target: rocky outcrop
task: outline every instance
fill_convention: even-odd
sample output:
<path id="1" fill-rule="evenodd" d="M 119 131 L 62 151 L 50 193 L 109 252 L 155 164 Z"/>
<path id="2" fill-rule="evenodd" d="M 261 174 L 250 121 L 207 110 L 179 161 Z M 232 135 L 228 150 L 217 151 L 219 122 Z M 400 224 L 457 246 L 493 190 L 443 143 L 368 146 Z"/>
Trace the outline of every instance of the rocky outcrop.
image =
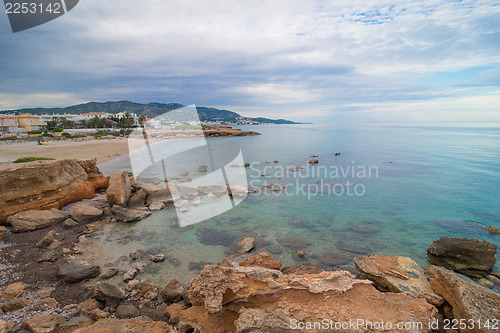
<path id="1" fill-rule="evenodd" d="M 96 163 L 97 159 L 91 159 L 89 160 L 79 160 L 78 162 L 83 169 L 84 169 L 87 174 L 89 183 L 96 189 L 101 189 L 109 187 L 109 182 L 107 178 L 103 175 L 97 167 Z"/>
<path id="2" fill-rule="evenodd" d="M 37 333 L 51 333 L 56 332 L 56 329 L 61 322 L 63 322 L 62 318 L 55 315 L 50 315 L 48 316 L 33 316 L 25 320 L 22 324 L 22 328 L 26 329 L 28 332 Z"/>
<path id="3" fill-rule="evenodd" d="M 498 327 L 496 330 L 491 324 L 492 320 L 500 318 L 500 294 L 493 292 L 482 287 L 467 278 L 442 267 L 430 266 L 425 273 L 429 279 L 431 285 L 435 292 L 441 296 L 452 308 L 452 312 L 453 318 L 458 320 L 465 319 L 469 324 L 469 320 L 473 321 L 474 327 L 466 331 L 473 332 L 498 332 Z M 489 327 L 484 326 L 486 322 L 490 322 Z"/>
<path id="4" fill-rule="evenodd" d="M 335 322 L 343 322 L 355 318 L 362 318 L 366 321 L 392 323 L 395 328 L 398 321 L 422 322 L 424 332 L 428 332 L 428 321 L 437 317 L 437 309 L 422 299 L 416 299 L 402 293 L 382 293 L 372 286 L 371 281 L 358 279 L 347 271 L 323 272 L 316 274 L 294 275 L 285 275 L 278 270 L 256 267 L 227 267 L 206 265 L 200 275 L 191 281 L 189 289 L 189 298 L 193 306 L 181 312 L 179 316 L 179 327 L 181 331 L 208 332 L 230 331 L 235 332 L 292 332 L 294 323 L 320 321 L 326 318 Z"/>
<path id="5" fill-rule="evenodd" d="M 147 321 L 131 319 L 100 319 L 92 325 L 78 329 L 73 333 L 110 333 L 119 332 L 142 333 L 172 333 L 177 332 L 171 326 L 164 322 L 158 321 Z"/>
<path id="6" fill-rule="evenodd" d="M 49 210 L 31 210 L 18 213 L 9 217 L 6 222 L 12 225 L 12 232 L 23 232 L 30 231 L 47 227 L 60 223 L 66 220 L 70 215 L 69 213 L 54 208 Z"/>
<path id="7" fill-rule="evenodd" d="M 205 137 L 209 137 L 230 136 L 250 136 L 259 135 L 261 134 L 256 132 L 250 131 L 243 131 L 239 129 L 235 129 L 230 127 L 225 126 L 221 126 L 219 127 L 211 128 L 202 130 L 205 136 Z"/>
<path id="8" fill-rule="evenodd" d="M 495 255 L 497 251 L 497 245 L 486 241 L 482 242 L 476 239 L 458 238 L 441 238 L 432 243 L 427 250 L 427 255 L 429 260 L 433 265 L 442 266 L 455 271 L 464 271 L 471 270 L 490 271 L 494 266 L 496 262 Z"/>
<path id="9" fill-rule="evenodd" d="M 95 195 L 95 182 L 89 182 L 89 176 L 78 160 L 59 160 L 57 161 L 50 161 L 14 164 L 10 164 L 2 167 L 0 171 L 0 187 L 2 190 L 0 194 L 0 224 L 5 224 L 8 217 L 17 213 L 29 210 L 47 210 L 53 208 L 60 209 L 66 205 L 85 199 L 92 199 Z M 82 162 L 90 165 L 93 164 L 90 162 Z M 86 169 L 93 169 L 87 166 Z M 94 168 L 97 169 L 94 162 Z"/>
<path id="10" fill-rule="evenodd" d="M 430 303 L 437 306 L 443 302 L 442 298 L 434 293 L 424 273 L 423 269 L 410 258 L 407 257 L 395 256 L 390 257 L 382 255 L 374 255 L 372 256 L 362 256 L 354 258 L 354 263 L 361 276 L 374 282 L 375 286 L 380 290 L 384 291 L 399 292 L 405 293 L 418 298 L 424 298 Z"/>
<path id="11" fill-rule="evenodd" d="M 282 263 L 274 258 L 270 255 L 265 252 L 261 252 L 239 262 L 239 266 L 246 267 L 261 267 L 270 269 L 279 270 L 281 267 Z"/>
<path id="12" fill-rule="evenodd" d="M 130 209 L 119 206 L 118 207 L 117 205 L 112 207 L 111 211 L 119 221 L 124 222 L 131 222 L 138 221 L 152 214 L 150 213 L 152 212 L 142 210 Z"/>
<path id="13" fill-rule="evenodd" d="M 124 206 L 127 202 L 131 195 L 131 185 L 129 177 L 127 171 L 121 171 L 111 176 L 109 181 L 109 185 L 106 191 L 106 198 L 110 205 L 115 205 Z"/>
<path id="14" fill-rule="evenodd" d="M 8 235 L 9 231 L 5 226 L 0 226 L 0 241 L 6 237 Z"/>

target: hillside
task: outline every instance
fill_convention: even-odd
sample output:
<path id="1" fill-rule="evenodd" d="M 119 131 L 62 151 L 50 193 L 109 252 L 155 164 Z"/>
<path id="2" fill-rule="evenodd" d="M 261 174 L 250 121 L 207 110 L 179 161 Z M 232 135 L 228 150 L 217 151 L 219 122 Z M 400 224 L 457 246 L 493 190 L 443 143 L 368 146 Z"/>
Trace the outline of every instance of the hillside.
<path id="1" fill-rule="evenodd" d="M 93 102 L 71 106 L 63 108 L 27 108 L 15 110 L 0 111 L 0 113 L 13 113 L 18 114 L 22 113 L 41 114 L 78 114 L 92 112 L 106 112 L 110 113 L 127 112 L 134 113 L 139 116 L 144 115 L 151 118 L 161 115 L 169 111 L 183 107 L 184 105 L 177 103 L 153 103 L 143 104 L 126 101 L 109 101 L 104 103 Z M 255 118 L 245 117 L 231 111 L 205 107 L 197 107 L 201 121 L 218 121 L 226 123 L 238 123 L 252 121 L 261 124 L 299 124 L 292 121 L 281 119 L 276 120 L 261 117 Z"/>

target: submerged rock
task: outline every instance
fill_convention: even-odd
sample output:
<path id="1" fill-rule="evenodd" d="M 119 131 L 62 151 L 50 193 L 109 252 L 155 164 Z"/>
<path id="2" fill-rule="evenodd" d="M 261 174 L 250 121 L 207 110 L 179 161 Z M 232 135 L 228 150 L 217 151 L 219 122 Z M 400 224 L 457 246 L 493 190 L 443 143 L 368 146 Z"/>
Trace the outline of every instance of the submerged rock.
<path id="1" fill-rule="evenodd" d="M 351 259 L 351 257 L 346 255 L 337 253 L 330 252 L 326 252 L 321 254 L 318 258 L 321 264 L 328 266 L 333 266 L 333 267 L 342 265 L 348 263 Z"/>
<path id="2" fill-rule="evenodd" d="M 18 213 L 9 217 L 6 222 L 12 225 L 12 232 L 23 232 L 30 231 L 47 227 L 60 223 L 67 219 L 71 215 L 68 213 L 54 208 L 49 210 L 31 210 Z"/>
<path id="3" fill-rule="evenodd" d="M 249 252 L 253 249 L 255 248 L 256 243 L 256 239 L 253 237 L 246 237 L 246 238 L 234 241 L 225 251 L 228 254 L 235 253 L 239 253 L 241 254 Z"/>
<path id="4" fill-rule="evenodd" d="M 285 274 L 301 275 L 308 274 L 316 274 L 325 271 L 321 268 L 312 264 L 306 263 L 307 264 L 302 264 L 289 267 L 286 267 L 282 269 L 282 273 Z"/>
<path id="5" fill-rule="evenodd" d="M 499 228 L 495 226 L 489 226 L 486 228 L 489 233 L 492 234 L 500 234 L 500 228 Z"/>
<path id="6" fill-rule="evenodd" d="M 288 235 L 284 237 L 277 240 L 282 245 L 291 248 L 304 248 L 310 245 L 311 243 L 303 237 L 295 235 Z"/>
<path id="7" fill-rule="evenodd" d="M 361 276 L 374 282 L 377 287 L 382 291 L 401 292 L 406 293 L 414 297 L 426 299 L 430 303 L 437 306 L 443 302 L 442 298 L 434 293 L 424 273 L 423 269 L 410 258 L 397 256 L 390 257 L 382 255 L 374 255 L 372 256 L 363 256 L 354 258 L 354 263 Z"/>
<path id="8" fill-rule="evenodd" d="M 434 241 L 428 248 L 427 253 L 428 259 L 433 265 L 442 266 L 455 271 L 477 270 L 490 271 L 494 266 L 496 262 L 495 255 L 497 251 L 497 245 L 486 241 L 482 242 L 476 239 L 460 238 L 443 238 Z"/>

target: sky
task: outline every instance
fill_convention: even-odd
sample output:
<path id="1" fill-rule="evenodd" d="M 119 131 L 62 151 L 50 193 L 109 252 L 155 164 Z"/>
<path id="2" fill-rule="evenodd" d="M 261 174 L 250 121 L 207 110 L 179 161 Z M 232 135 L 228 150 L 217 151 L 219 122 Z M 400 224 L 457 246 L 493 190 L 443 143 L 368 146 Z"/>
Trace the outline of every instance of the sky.
<path id="1" fill-rule="evenodd" d="M 351 120 L 390 122 L 500 122 L 500 3 L 496 1 L 390 1 L 354 0 L 318 1 L 275 0 L 271 1 L 197 0 L 172 1 L 168 0 L 121 1 L 82 0 L 72 11 L 48 23 L 22 32 L 12 33 L 6 13 L 0 14 L 0 110 L 34 107 L 66 106 L 92 101 L 128 100 L 143 103 L 154 102 L 191 104 L 228 109 L 246 116 L 260 116 L 305 121 Z"/>

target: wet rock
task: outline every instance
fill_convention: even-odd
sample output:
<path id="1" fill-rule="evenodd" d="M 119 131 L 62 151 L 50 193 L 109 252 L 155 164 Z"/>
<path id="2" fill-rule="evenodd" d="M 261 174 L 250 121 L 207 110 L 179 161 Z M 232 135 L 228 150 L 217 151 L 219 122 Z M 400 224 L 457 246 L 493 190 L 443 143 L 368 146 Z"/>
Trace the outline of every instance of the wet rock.
<path id="1" fill-rule="evenodd" d="M 150 283 L 144 282 L 138 282 L 133 284 L 133 286 L 128 286 L 133 292 L 131 293 L 131 297 L 135 299 L 139 299 L 143 298 L 149 300 L 153 300 L 157 298 L 159 293 L 157 288 L 156 285 Z"/>
<path id="2" fill-rule="evenodd" d="M 206 172 L 207 172 L 208 168 L 208 166 L 206 165 L 200 165 L 197 169 L 196 171 L 201 173 Z"/>
<path id="3" fill-rule="evenodd" d="M 463 276 L 445 268 L 434 266 L 430 266 L 425 272 L 434 291 L 450 304 L 452 308 L 453 318 L 458 320 L 462 319 L 485 323 L 489 320 L 491 322 L 492 318 L 500 318 L 500 294 L 494 292 L 486 289 L 478 285 L 469 279 Z M 475 330 L 475 332 L 496 332 L 496 330 L 484 326 Z"/>
<path id="4" fill-rule="evenodd" d="M 127 203 L 127 207 L 132 208 L 144 207 L 146 202 L 147 194 L 145 190 L 141 189 L 136 192 L 132 194 Z"/>
<path id="5" fill-rule="evenodd" d="M 126 272 L 123 277 L 123 281 L 126 282 L 134 279 L 138 272 L 136 268 L 129 268 Z"/>
<path id="6" fill-rule="evenodd" d="M 0 241 L 6 237 L 8 235 L 9 231 L 5 226 L 0 226 Z"/>
<path id="7" fill-rule="evenodd" d="M 158 254 L 153 255 L 151 254 L 149 255 L 149 259 L 153 262 L 163 262 L 165 259 L 165 254 L 160 253 Z"/>
<path id="8" fill-rule="evenodd" d="M 230 246 L 236 238 L 235 236 L 222 229 L 206 228 L 196 230 L 196 235 L 200 243 L 207 245 L 214 245 Z"/>
<path id="9" fill-rule="evenodd" d="M 192 200 L 199 196 L 199 191 L 195 188 L 190 187 L 186 186 L 177 185 L 173 186 L 172 184 L 171 189 L 171 190 L 175 189 L 177 191 L 181 198 L 189 200 Z"/>
<path id="10" fill-rule="evenodd" d="M 43 253 L 37 260 L 38 263 L 49 262 L 55 262 L 58 258 L 58 253 L 55 251 L 51 250 Z"/>
<path id="11" fill-rule="evenodd" d="M 317 159 L 312 159 L 307 161 L 309 162 L 307 163 L 312 164 L 318 164 L 319 162 L 319 160 Z"/>
<path id="12" fill-rule="evenodd" d="M 281 267 L 282 263 L 274 258 L 270 255 L 265 252 L 261 252 L 246 259 L 240 262 L 239 265 L 241 267 L 259 267 L 271 269 L 275 270 L 279 270 Z"/>
<path id="13" fill-rule="evenodd" d="M 171 264 L 175 267 L 179 267 L 181 263 L 181 262 L 179 258 L 172 257 L 174 258 L 170 258 L 169 257 L 168 262 Z"/>
<path id="14" fill-rule="evenodd" d="M 307 264 L 302 264 L 283 268 L 282 271 L 283 274 L 301 275 L 310 274 L 317 274 L 322 272 L 325 271 L 321 268 L 312 264 L 306 263 Z"/>
<path id="15" fill-rule="evenodd" d="M 106 198 L 110 205 L 116 205 L 121 206 L 125 205 L 130 197 L 131 193 L 131 185 L 129 177 L 127 171 L 121 171 L 111 176 L 109 180 L 109 185 L 106 191 Z"/>
<path id="16" fill-rule="evenodd" d="M 240 185 L 236 184 L 238 185 L 234 185 L 230 186 L 230 194 L 234 197 L 241 198 L 245 197 L 248 193 L 249 191 L 247 186 Z"/>
<path id="17" fill-rule="evenodd" d="M 130 209 L 115 205 L 115 206 L 112 207 L 111 211 L 119 221 L 124 222 L 131 222 L 138 221 L 152 214 L 148 211 L 139 210 L 135 209 Z"/>
<path id="18" fill-rule="evenodd" d="M 246 238 L 234 241 L 225 251 L 227 254 L 238 253 L 242 254 L 245 253 L 249 252 L 253 249 L 255 248 L 256 243 L 256 239 L 253 237 L 246 237 Z"/>
<path id="19" fill-rule="evenodd" d="M 77 222 L 70 218 L 66 219 L 63 223 L 63 227 L 67 229 L 68 229 L 78 226 L 78 222 Z"/>
<path id="20" fill-rule="evenodd" d="M 140 311 L 131 304 L 122 304 L 117 307 L 115 314 L 116 317 L 121 319 L 125 319 L 134 318 L 138 316 Z"/>
<path id="21" fill-rule="evenodd" d="M 171 193 L 169 189 L 161 189 L 150 193 L 149 194 L 146 201 L 146 205 L 150 206 L 151 204 L 158 203 L 162 203 L 165 205 L 173 204 L 174 200 Z"/>
<path id="22" fill-rule="evenodd" d="M 281 254 L 283 253 L 283 249 L 278 245 L 272 245 L 267 248 L 268 252 L 269 252 L 276 255 Z"/>
<path id="23" fill-rule="evenodd" d="M 107 267 L 109 268 L 104 268 L 102 272 L 99 276 L 100 279 L 106 279 L 110 278 L 114 276 L 118 273 L 119 269 L 116 267 Z"/>
<path id="24" fill-rule="evenodd" d="M 43 248 L 47 248 L 54 242 L 56 235 L 56 231 L 54 230 L 50 230 L 36 245 L 36 247 Z"/>
<path id="25" fill-rule="evenodd" d="M 354 263 L 357 269 L 362 275 L 362 277 L 367 278 L 372 281 L 379 290 L 385 291 L 406 293 L 413 297 L 422 298 L 426 299 L 429 303 L 438 306 L 444 302 L 442 298 L 434 293 L 424 273 L 423 269 L 410 258 L 397 256 L 390 257 L 382 255 L 375 255 L 371 256 L 354 257 Z"/>
<path id="26" fill-rule="evenodd" d="M 307 253 L 303 252 L 305 251 L 300 250 L 296 250 L 294 253 L 294 255 L 300 259 L 304 259 L 307 258 Z"/>
<path id="27" fill-rule="evenodd" d="M 12 225 L 12 232 L 23 232 L 30 231 L 51 226 L 62 222 L 69 217 L 69 213 L 54 208 L 49 210 L 31 210 L 18 213 L 9 217 L 6 222 Z"/>
<path id="28" fill-rule="evenodd" d="M 23 297 L 19 297 L 14 299 L 13 299 L 3 304 L 2 309 L 5 312 L 9 312 L 21 309 L 29 305 L 30 304 L 29 300 Z"/>
<path id="29" fill-rule="evenodd" d="M 349 256 L 342 254 L 330 252 L 326 252 L 321 254 L 318 258 L 319 261 L 324 265 L 329 266 L 333 266 L 333 267 L 342 265 L 347 263 L 352 259 Z"/>
<path id="30" fill-rule="evenodd" d="M 103 212 L 101 209 L 93 207 L 83 204 L 78 204 L 74 209 L 72 215 L 72 219 L 80 223 L 87 223 L 92 222 L 97 220 L 102 216 Z"/>
<path id="31" fill-rule="evenodd" d="M 218 197 L 225 195 L 228 193 L 227 187 L 223 185 L 201 185 L 197 187 L 200 194 L 203 195 L 207 195 L 211 193 Z"/>
<path id="32" fill-rule="evenodd" d="M 105 282 L 98 282 L 95 286 L 91 288 L 89 296 L 97 300 L 106 302 L 107 307 L 115 308 L 119 303 L 119 302 L 125 298 L 125 294 L 122 289 L 112 284 Z"/>
<path id="33" fill-rule="evenodd" d="M 135 250 L 129 253 L 129 257 L 134 260 L 137 260 L 142 258 L 144 254 L 144 251 L 140 250 Z"/>
<path id="34" fill-rule="evenodd" d="M 139 273 L 144 273 L 146 271 L 147 267 L 147 263 L 141 262 L 137 262 L 139 263 L 136 263 L 134 267 L 137 271 Z"/>
<path id="35" fill-rule="evenodd" d="M 428 247 L 427 252 L 428 259 L 433 265 L 442 266 L 455 271 L 476 270 L 490 271 L 494 266 L 496 262 L 495 255 L 497 251 L 497 245 L 486 241 L 482 242 L 476 239 L 458 238 L 442 238 L 435 241 Z"/>
<path id="36" fill-rule="evenodd" d="M 55 315 L 49 315 L 47 316 L 33 316 L 23 321 L 22 328 L 27 330 L 28 332 L 35 333 L 54 333 L 62 320 L 61 318 Z"/>
<path id="37" fill-rule="evenodd" d="M 175 279 L 171 279 L 160 292 L 160 294 L 165 303 L 172 303 L 179 302 L 182 298 L 183 297 L 184 289 L 181 283 Z"/>
<path id="38" fill-rule="evenodd" d="M 0 300 L 11 300 L 18 296 L 22 294 L 25 288 L 24 284 L 20 283 L 14 283 L 5 287 L 3 291 L 0 295 Z"/>
<path id="39" fill-rule="evenodd" d="M 272 183 L 270 184 L 265 184 L 263 185 L 265 189 L 272 191 L 278 191 L 276 192 L 283 191 L 286 187 L 286 185 L 276 183 Z"/>
<path id="40" fill-rule="evenodd" d="M 481 278 L 476 280 L 476 282 L 480 285 L 487 288 L 492 289 L 494 287 L 494 283 L 491 281 L 485 278 Z"/>
<path id="41" fill-rule="evenodd" d="M 300 236 L 294 235 L 288 235 L 284 237 L 277 240 L 282 245 L 291 248 L 304 248 L 310 245 L 311 243 L 307 240 Z"/>
<path id="42" fill-rule="evenodd" d="M 492 234 L 500 234 L 500 228 L 499 228 L 495 226 L 489 226 L 486 228 L 489 233 Z"/>
<path id="43" fill-rule="evenodd" d="M 99 266 L 83 262 L 73 261 L 61 265 L 58 271 L 58 275 L 61 279 L 67 283 L 75 283 L 87 279 L 95 277 L 99 275 L 101 270 Z"/>
<path id="44" fill-rule="evenodd" d="M 221 264 L 222 266 L 231 267 L 238 267 L 240 262 L 254 255 L 249 253 L 241 254 L 236 253 L 236 254 L 229 255 L 228 257 L 224 258 Z"/>
<path id="45" fill-rule="evenodd" d="M 120 332 L 140 333 L 144 332 L 151 333 L 173 333 L 178 332 L 165 322 L 155 321 L 148 321 L 132 319 L 117 319 L 113 318 L 111 319 L 101 319 L 94 323 L 93 325 L 79 329 L 77 333 L 93 333 Z"/>

